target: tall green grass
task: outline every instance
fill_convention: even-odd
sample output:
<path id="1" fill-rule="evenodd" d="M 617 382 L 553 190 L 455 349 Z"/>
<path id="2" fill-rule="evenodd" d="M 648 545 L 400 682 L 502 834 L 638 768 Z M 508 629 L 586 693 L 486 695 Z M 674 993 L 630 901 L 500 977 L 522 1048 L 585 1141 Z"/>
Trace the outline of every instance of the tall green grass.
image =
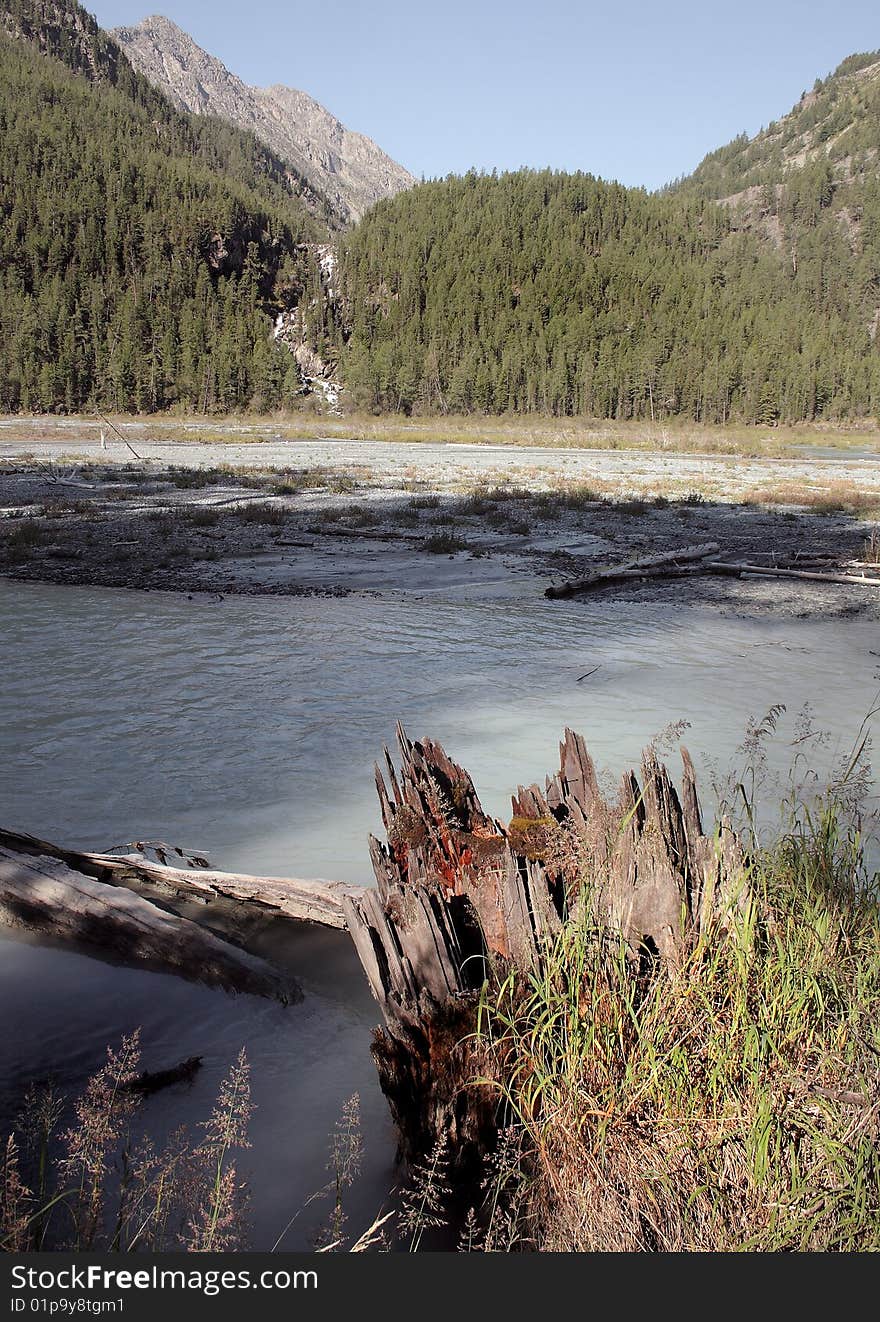
<path id="1" fill-rule="evenodd" d="M 880 1250 L 880 1021 L 880 926 L 875 882 L 866 875 L 861 837 L 836 799 L 799 809 L 776 844 L 753 853 L 749 867 L 750 897 L 738 915 L 692 936 L 680 965 L 635 960 L 621 939 L 600 928 L 582 902 L 534 972 L 513 972 L 483 989 L 476 1030 L 489 1053 L 503 1119 L 518 1134 L 522 1153 L 514 1199 L 520 1241 L 547 1250 Z"/>

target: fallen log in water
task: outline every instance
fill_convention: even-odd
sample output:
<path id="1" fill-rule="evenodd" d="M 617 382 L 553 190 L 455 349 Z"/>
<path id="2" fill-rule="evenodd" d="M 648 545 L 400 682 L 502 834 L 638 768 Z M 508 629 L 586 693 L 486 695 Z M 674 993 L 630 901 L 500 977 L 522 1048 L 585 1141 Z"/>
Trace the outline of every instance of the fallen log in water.
<path id="1" fill-rule="evenodd" d="M 129 964 L 142 964 L 227 990 L 274 997 L 286 1003 L 301 997 L 297 986 L 265 962 L 230 945 L 197 924 L 180 917 L 119 886 L 109 886 L 55 857 L 31 850 L 18 852 L 3 839 L 0 843 L 0 922 L 86 947 Z"/>
<path id="2" fill-rule="evenodd" d="M 545 597 L 552 599 L 565 599 L 592 588 L 632 578 L 649 576 L 654 571 L 663 570 L 667 572 L 689 562 L 699 561 L 718 553 L 720 546 L 716 541 L 704 544 L 691 546 L 665 553 L 632 560 L 620 565 L 595 571 L 583 578 L 560 585 L 553 585 L 545 590 Z"/>
<path id="3" fill-rule="evenodd" d="M 147 1096 L 180 1082 L 192 1082 L 202 1065 L 204 1059 L 200 1056 L 193 1056 L 168 1069 L 156 1071 L 145 1071 L 133 1076 L 123 1085 L 127 1091 Z"/>
<path id="4" fill-rule="evenodd" d="M 372 837 L 371 853 L 378 889 L 344 898 L 348 926 L 385 1022 L 372 1047 L 381 1083 L 398 1126 L 404 1155 L 418 1157 L 444 1136 L 455 1162 L 463 1170 L 491 1145 L 496 1120 L 494 1091 L 472 1083 L 487 1067 L 474 1036 L 476 996 L 489 969 L 536 969 L 544 948 L 576 907 L 587 902 L 598 925 L 623 935 L 635 967 L 657 958 L 678 962 L 699 932 L 744 902 L 746 885 L 741 844 L 726 825 L 711 837 L 703 833 L 692 762 L 685 751 L 681 799 L 651 750 L 644 755 L 641 784 L 632 771 L 623 778 L 617 803 L 604 801 L 583 738 L 567 730 L 560 751 L 560 770 L 541 787 L 521 788 L 513 798 L 513 817 L 507 827 L 484 813 L 469 775 L 432 742 L 412 743 L 398 726 L 401 769 L 399 776 L 386 750 L 386 770 L 375 769 L 387 845 Z M 581 889 L 585 869 L 593 885 L 588 892 Z"/>
<path id="5" fill-rule="evenodd" d="M 179 900 L 208 904 L 217 899 L 236 901 L 299 921 L 312 921 L 328 926 L 344 928 L 343 898 L 350 893 L 358 894 L 362 888 L 340 881 L 269 878 L 224 872 L 206 868 L 179 868 L 151 860 L 138 853 L 112 854 L 70 850 L 25 834 L 0 829 L 0 845 L 27 853 L 36 853 L 68 863 L 73 869 L 112 886 L 125 887 L 171 908 Z"/>

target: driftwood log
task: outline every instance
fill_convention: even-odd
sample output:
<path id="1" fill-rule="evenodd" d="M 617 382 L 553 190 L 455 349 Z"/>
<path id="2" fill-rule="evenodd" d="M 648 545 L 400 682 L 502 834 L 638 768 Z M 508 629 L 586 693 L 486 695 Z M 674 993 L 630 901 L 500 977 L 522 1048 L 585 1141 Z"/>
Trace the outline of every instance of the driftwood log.
<path id="1" fill-rule="evenodd" d="M 645 754 L 640 781 L 632 771 L 623 777 L 617 801 L 609 804 L 600 792 L 594 765 L 582 738 L 568 730 L 560 747 L 560 770 L 541 787 L 520 788 L 512 800 L 512 820 L 505 825 L 484 813 L 470 776 L 431 741 L 412 742 L 399 726 L 400 774 L 385 750 L 385 769 L 375 768 L 386 842 L 370 839 L 377 888 L 344 898 L 348 926 L 384 1020 L 372 1046 L 380 1080 L 398 1127 L 403 1156 L 416 1159 L 443 1137 L 460 1172 L 466 1172 L 492 1142 L 497 1121 L 494 1090 L 473 1084 L 486 1067 L 473 1033 L 478 992 L 490 969 L 532 969 L 575 906 L 590 903 L 596 923 L 623 935 L 635 965 L 660 958 L 677 962 L 702 928 L 744 901 L 746 883 L 741 844 L 727 825 L 708 836 L 702 827 L 692 760 L 684 750 L 681 796 L 651 750 Z"/>
<path id="2" fill-rule="evenodd" d="M 631 560 L 621 565 L 597 570 L 582 578 L 564 584 L 548 586 L 544 595 L 550 599 L 566 599 L 595 587 L 603 586 L 633 578 L 651 576 L 657 572 L 673 573 L 681 566 L 691 562 L 703 560 L 719 552 L 720 546 L 716 541 L 705 544 L 690 546 L 673 551 Z"/>
<path id="3" fill-rule="evenodd" d="M 273 914 L 299 921 L 309 921 L 344 929 L 343 896 L 361 891 L 359 887 L 339 881 L 269 878 L 217 871 L 200 865 L 205 861 L 196 858 L 197 867 L 180 867 L 154 861 L 143 852 L 103 853 L 73 850 L 21 833 L 0 829 L 0 846 L 59 859 L 75 870 L 111 886 L 127 888 L 172 910 L 181 903 L 210 905 L 214 901 L 231 901 L 261 909 L 267 915 Z M 162 857 L 177 856 L 181 862 L 194 859 L 183 851 L 165 845 Z"/>
<path id="4" fill-rule="evenodd" d="M 192 1056 L 172 1067 L 157 1071 L 143 1071 L 127 1080 L 123 1086 L 126 1091 L 148 1096 L 167 1087 L 182 1083 L 191 1083 L 202 1066 L 204 1059 L 200 1056 Z"/>
<path id="5" fill-rule="evenodd" d="M 880 587 L 880 566 L 868 566 L 860 562 L 835 569 L 829 566 L 829 557 L 817 557 L 815 561 L 805 558 L 778 561 L 772 552 L 761 557 L 770 563 L 751 561 L 726 561 L 709 558 L 718 554 L 718 543 L 709 543 L 662 554 L 629 561 L 616 566 L 600 569 L 582 578 L 547 588 L 544 595 L 551 599 L 569 598 L 591 590 L 635 580 L 679 577 L 712 574 L 738 578 L 765 577 L 875 587 Z M 854 567 L 873 568 L 874 574 L 857 574 L 847 571 Z"/>
<path id="6" fill-rule="evenodd" d="M 809 570 L 792 566 L 779 566 L 761 565 L 744 562 L 726 562 L 708 561 L 699 568 L 708 573 L 728 574 L 743 577 L 768 577 L 876 587 L 880 587 L 880 575 L 876 572 L 872 575 L 829 572 L 825 570 Z"/>
<path id="7" fill-rule="evenodd" d="M 49 856 L 34 848 L 12 849 L 5 841 L 0 842 L 0 922 L 94 950 L 101 955 L 123 962 L 175 973 L 189 979 L 228 990 L 273 997 L 285 1003 L 301 998 L 296 985 L 261 959 L 241 951 L 191 921 L 178 916 L 125 889 L 104 884 L 57 857 Z"/>

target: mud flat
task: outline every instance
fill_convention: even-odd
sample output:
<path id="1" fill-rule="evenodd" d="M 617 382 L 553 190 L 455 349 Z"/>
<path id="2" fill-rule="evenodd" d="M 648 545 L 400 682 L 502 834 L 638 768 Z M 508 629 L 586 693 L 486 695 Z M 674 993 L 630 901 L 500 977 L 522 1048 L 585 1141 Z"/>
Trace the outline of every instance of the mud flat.
<path id="1" fill-rule="evenodd" d="M 367 441 L 153 441 L 142 427 L 99 441 L 94 425 L 46 424 L 38 439 L 9 420 L 0 429 L 0 572 L 12 579 L 227 595 L 344 595 L 348 593 L 459 593 L 462 598 L 507 601 L 541 595 L 550 585 L 586 576 L 599 567 L 707 541 L 718 542 L 722 560 L 758 558 L 839 568 L 876 558 L 876 532 L 880 503 L 880 461 L 863 458 L 746 459 L 711 455 Z M 728 610 L 876 615 L 879 593 L 855 585 L 690 577 L 685 581 L 632 581 L 603 590 L 618 599 L 700 601 Z"/>

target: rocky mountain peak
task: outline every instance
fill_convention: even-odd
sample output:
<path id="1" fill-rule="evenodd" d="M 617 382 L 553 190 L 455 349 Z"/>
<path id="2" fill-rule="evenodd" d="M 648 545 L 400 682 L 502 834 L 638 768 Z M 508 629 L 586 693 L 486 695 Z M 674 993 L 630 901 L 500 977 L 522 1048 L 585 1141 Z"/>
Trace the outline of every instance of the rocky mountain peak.
<path id="1" fill-rule="evenodd" d="M 254 133 L 328 199 L 340 220 L 352 223 L 377 201 L 410 187 L 416 180 L 366 136 L 350 130 L 304 91 L 281 85 L 261 89 L 247 85 L 166 16 L 153 15 L 132 27 L 119 27 L 111 33 L 132 64 L 178 108 L 196 114 L 214 114 Z"/>

